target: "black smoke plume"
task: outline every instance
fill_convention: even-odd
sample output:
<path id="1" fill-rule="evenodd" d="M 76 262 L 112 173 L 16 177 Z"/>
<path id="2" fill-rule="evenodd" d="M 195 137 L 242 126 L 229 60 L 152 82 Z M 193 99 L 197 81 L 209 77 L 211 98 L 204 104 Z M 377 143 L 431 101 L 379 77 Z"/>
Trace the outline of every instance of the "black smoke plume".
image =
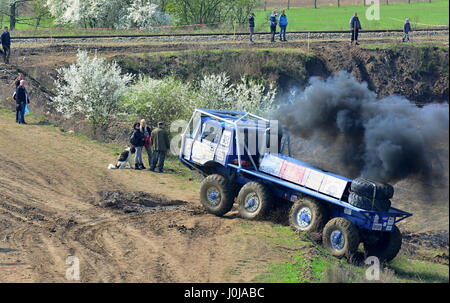
<path id="1" fill-rule="evenodd" d="M 392 96 L 381 99 L 373 92 L 369 90 L 365 82 L 359 83 L 347 72 L 341 72 L 325 80 L 312 78 L 308 86 L 295 98 L 288 103 L 281 106 L 276 115 L 285 129 L 295 136 L 306 139 L 314 144 L 326 144 L 333 148 L 330 153 L 339 152 L 338 157 L 349 170 L 361 176 L 384 182 L 395 182 L 410 177 L 426 178 L 437 172 L 441 167 L 433 164 L 436 158 L 437 150 L 446 150 L 448 155 L 449 104 L 432 104 L 420 107 L 401 96 Z"/>

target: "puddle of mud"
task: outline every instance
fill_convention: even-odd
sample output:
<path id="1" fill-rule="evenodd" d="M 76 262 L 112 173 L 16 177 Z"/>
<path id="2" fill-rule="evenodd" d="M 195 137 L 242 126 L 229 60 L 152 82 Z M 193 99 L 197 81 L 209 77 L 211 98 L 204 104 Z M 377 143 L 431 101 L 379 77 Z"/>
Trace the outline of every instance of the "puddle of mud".
<path id="1" fill-rule="evenodd" d="M 132 192 L 110 191 L 100 192 L 100 199 L 96 204 L 101 207 L 114 209 L 126 214 L 135 213 L 154 213 L 158 212 L 184 209 L 185 211 L 187 202 L 178 200 L 169 200 L 163 196 L 151 194 L 143 192 Z"/>

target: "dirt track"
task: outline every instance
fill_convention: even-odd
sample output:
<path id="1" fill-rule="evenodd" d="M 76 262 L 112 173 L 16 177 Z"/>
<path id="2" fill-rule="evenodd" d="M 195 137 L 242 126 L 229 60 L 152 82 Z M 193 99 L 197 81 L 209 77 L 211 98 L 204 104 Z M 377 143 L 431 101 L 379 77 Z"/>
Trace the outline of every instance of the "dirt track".
<path id="1" fill-rule="evenodd" d="M 95 144 L 88 144 L 79 138 L 61 135 L 57 129 L 45 130 L 45 126 L 32 126 L 20 127 L 2 117 L 0 124 L 0 153 L 3 159 L 0 163 L 0 282 L 14 282 L 33 281 L 44 282 L 65 281 L 66 259 L 69 255 L 79 257 L 81 266 L 81 281 L 94 281 L 201 282 L 223 281 L 223 271 L 246 250 L 245 244 L 237 254 L 232 247 L 225 246 L 225 239 L 232 230 L 232 221 L 240 219 L 226 220 L 205 214 L 198 206 L 196 185 L 171 175 L 164 175 L 129 170 L 119 171 L 107 171 L 106 166 L 114 158 Z M 139 191 L 163 194 L 168 198 L 157 198 L 144 209 L 148 213 L 124 211 L 123 206 L 118 209 L 97 206 L 102 200 L 99 191 Z M 251 278 L 244 275 L 242 279 Z M 174 207 L 166 206 L 175 203 Z"/>

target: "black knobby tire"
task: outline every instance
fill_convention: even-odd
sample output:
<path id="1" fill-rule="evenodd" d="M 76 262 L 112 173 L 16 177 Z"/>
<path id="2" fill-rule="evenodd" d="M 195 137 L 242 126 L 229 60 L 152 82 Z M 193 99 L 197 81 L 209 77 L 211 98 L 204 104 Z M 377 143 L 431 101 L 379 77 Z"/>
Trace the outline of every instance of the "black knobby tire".
<path id="1" fill-rule="evenodd" d="M 392 198 L 394 193 L 394 189 L 391 185 L 370 180 L 362 178 L 357 178 L 352 181 L 351 186 L 351 191 L 361 196 L 373 199 L 374 192 L 376 189 L 375 195 L 375 199 L 380 200 L 387 200 Z"/>
<path id="2" fill-rule="evenodd" d="M 344 218 L 338 217 L 330 220 L 325 226 L 323 230 L 323 237 L 322 235 L 323 246 L 334 256 L 340 258 L 347 256 L 348 257 L 352 256 L 357 250 L 360 242 L 360 238 L 358 229 L 352 222 Z M 333 246 L 332 237 L 334 231 L 338 231 L 342 234 L 344 241 L 343 247 L 339 249 Z"/>
<path id="3" fill-rule="evenodd" d="M 258 182 L 249 182 L 243 186 L 239 192 L 237 199 L 239 207 L 239 213 L 242 218 L 253 220 L 258 220 L 264 218 L 268 213 L 272 207 L 274 202 L 273 196 L 271 192 L 266 185 Z M 257 199 L 257 203 L 253 203 L 254 209 L 249 208 L 251 207 L 246 208 L 247 201 L 251 199 Z"/>
<path id="4" fill-rule="evenodd" d="M 364 243 L 365 257 L 374 256 L 378 257 L 381 261 L 388 262 L 396 257 L 401 248 L 402 242 L 402 235 L 399 229 L 395 225 L 391 232 L 377 232 L 379 239 L 373 243 Z"/>
<path id="5" fill-rule="evenodd" d="M 208 212 L 217 216 L 222 216 L 228 212 L 232 209 L 236 193 L 233 185 L 229 182 L 227 178 L 221 175 L 217 174 L 213 174 L 208 176 L 202 181 L 200 189 L 200 199 L 202 204 Z M 212 198 L 207 196 L 212 192 L 216 192 L 220 195 L 216 200 L 210 199 Z"/>
<path id="6" fill-rule="evenodd" d="M 289 214 L 289 223 L 291 227 L 294 231 L 298 231 L 314 233 L 320 233 L 325 225 L 327 217 L 326 209 L 322 203 L 316 199 L 309 197 L 304 197 L 294 203 L 291 208 Z M 299 212 L 303 211 L 306 209 L 310 211 L 310 223 L 306 226 L 301 224 L 299 216 Z"/>
<path id="7" fill-rule="evenodd" d="M 379 200 L 375 199 L 373 202 L 372 199 L 362 196 L 359 195 L 353 192 L 351 192 L 348 198 L 348 202 L 352 205 L 359 208 L 367 210 L 382 211 L 387 211 L 390 209 L 391 205 L 391 201 L 389 200 Z"/>

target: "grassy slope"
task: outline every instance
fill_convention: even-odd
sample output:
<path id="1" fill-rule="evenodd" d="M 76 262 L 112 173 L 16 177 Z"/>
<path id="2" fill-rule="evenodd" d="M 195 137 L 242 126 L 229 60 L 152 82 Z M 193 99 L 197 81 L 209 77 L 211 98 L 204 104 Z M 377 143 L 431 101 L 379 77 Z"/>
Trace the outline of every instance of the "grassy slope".
<path id="1" fill-rule="evenodd" d="M 229 268 L 223 275 L 225 280 L 237 282 L 241 281 L 243 272 L 251 270 L 258 273 L 252 282 L 287 283 L 314 282 L 364 282 L 365 268 L 350 265 L 345 261 L 331 257 L 324 249 L 291 231 L 287 226 L 270 222 L 259 222 L 238 220 L 228 238 L 229 245 L 233 245 L 237 249 L 247 246 L 252 246 L 255 242 L 265 253 L 278 256 L 278 261 L 266 261 L 262 255 L 247 255 Z M 413 260 L 403 257 L 399 257 L 390 264 L 389 269 L 383 271 L 381 276 L 383 282 L 448 282 L 448 266 L 440 265 L 425 261 Z M 103 153 L 109 154 L 113 160 L 122 149 L 120 145 L 99 143 L 80 135 L 61 132 L 57 127 L 45 125 L 44 117 L 31 114 L 26 117 L 31 127 L 39 127 L 43 133 L 50 132 L 56 137 L 61 136 L 68 136 L 75 140 L 76 144 L 91 149 L 97 149 Z M 175 178 L 178 185 L 191 193 L 199 185 L 193 186 L 192 182 L 182 181 L 192 177 L 190 172 L 181 165 L 176 158 L 168 158 L 167 167 L 170 172 L 169 178 Z M 10 120 L 12 124 L 14 117 L 10 110 L 0 109 L 0 120 Z M 261 259 L 255 266 L 255 257 Z"/>
<path id="2" fill-rule="evenodd" d="M 357 12 L 360 18 L 363 29 L 401 29 L 405 18 L 409 17 L 414 28 L 422 28 L 427 27 L 425 24 L 432 26 L 449 24 L 449 16 L 448 12 L 449 4 L 449 0 L 440 0 L 431 2 L 398 3 L 387 5 L 381 5 L 379 21 L 371 20 L 367 20 L 365 14 L 367 7 L 359 6 L 327 6 L 316 8 L 297 8 L 291 9 L 286 13 L 289 20 L 289 24 L 288 29 L 292 31 L 299 30 L 347 30 L 349 20 L 353 13 Z M 256 25 L 259 30 L 264 30 L 268 27 L 267 16 L 271 12 L 267 11 L 256 11 L 257 20 Z M 422 24 L 414 24 L 417 22 Z"/>
<path id="3" fill-rule="evenodd" d="M 302 30 L 318 31 L 323 30 L 347 30 L 350 17 L 354 12 L 358 12 L 362 25 L 363 29 L 401 29 L 403 22 L 406 17 L 410 17 L 413 28 L 423 28 L 428 26 L 449 25 L 449 13 L 448 15 L 449 4 L 449 0 L 435 0 L 431 2 L 398 3 L 387 5 L 381 5 L 380 16 L 381 20 L 377 21 L 367 21 L 365 15 L 365 11 L 369 6 L 365 7 L 358 5 L 342 6 L 338 8 L 337 6 L 325 6 L 315 9 L 311 7 L 305 8 L 296 8 L 290 9 L 287 13 L 289 20 L 289 25 L 288 29 L 291 31 Z M 48 18 L 42 21 L 37 31 L 33 25 L 21 24 L 17 24 L 14 36 L 33 36 L 50 35 L 54 36 L 65 35 L 111 35 L 115 34 L 119 35 L 176 33 L 193 33 L 233 32 L 232 26 L 222 26 L 217 28 L 199 27 L 195 28 L 191 27 L 181 27 L 169 29 L 156 29 L 151 31 L 129 30 L 108 30 L 80 29 L 68 27 L 62 27 L 54 25 L 52 18 Z M 268 31 L 268 15 L 271 11 L 256 10 L 256 30 L 264 32 Z M 3 22 L 2 27 L 9 25 L 7 17 Z M 240 31 L 247 31 L 247 26 L 241 26 Z"/>

